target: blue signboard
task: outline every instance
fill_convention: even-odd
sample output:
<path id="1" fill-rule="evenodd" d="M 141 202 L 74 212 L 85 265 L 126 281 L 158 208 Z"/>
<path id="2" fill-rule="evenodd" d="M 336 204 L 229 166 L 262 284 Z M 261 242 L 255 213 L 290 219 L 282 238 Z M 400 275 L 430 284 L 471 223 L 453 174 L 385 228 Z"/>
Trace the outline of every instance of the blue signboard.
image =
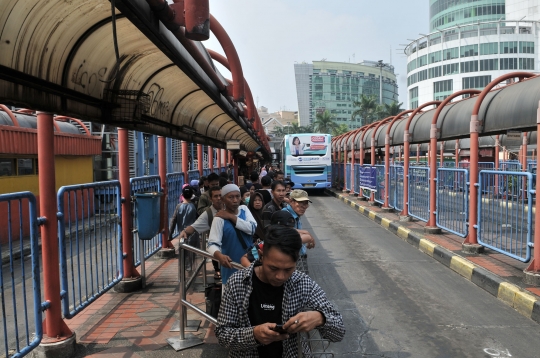
<path id="1" fill-rule="evenodd" d="M 372 191 L 375 192 L 377 191 L 377 187 L 376 183 L 377 175 L 376 167 L 362 166 L 360 166 L 359 169 L 360 183 L 360 187 L 363 189 L 367 189 Z"/>

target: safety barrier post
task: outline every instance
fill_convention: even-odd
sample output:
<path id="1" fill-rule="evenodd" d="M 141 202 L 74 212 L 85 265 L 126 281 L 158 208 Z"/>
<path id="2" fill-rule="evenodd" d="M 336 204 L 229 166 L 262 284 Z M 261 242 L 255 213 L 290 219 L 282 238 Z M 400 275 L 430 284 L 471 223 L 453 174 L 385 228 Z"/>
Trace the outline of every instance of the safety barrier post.
<path id="1" fill-rule="evenodd" d="M 161 183 L 163 194 L 161 198 L 161 221 L 162 241 L 161 250 L 156 254 L 161 258 L 169 258 L 174 256 L 174 248 L 168 239 L 169 235 L 169 231 L 168 224 L 169 220 L 167 206 L 168 198 L 167 164 L 166 166 L 167 156 L 167 147 L 166 143 L 167 141 L 166 137 L 158 136 L 158 145 L 159 175 L 161 179 Z"/>
<path id="2" fill-rule="evenodd" d="M 40 202 L 40 213 L 42 217 L 41 236 L 43 268 L 43 291 L 45 301 L 49 303 L 49 307 L 45 312 L 45 319 L 43 325 L 43 331 L 45 335 L 38 349 L 42 351 L 45 355 L 53 357 L 60 351 L 74 353 L 75 334 L 71 331 L 62 318 L 61 303 L 61 291 L 59 261 L 59 251 L 56 200 L 54 143 L 53 114 L 45 112 L 38 112 L 37 117 L 38 162 Z"/>
<path id="3" fill-rule="evenodd" d="M 131 203 L 131 190 L 129 168 L 129 145 L 128 130 L 123 128 L 118 128 L 118 139 L 119 175 L 119 179 L 121 187 L 122 207 L 122 242 L 124 259 L 123 263 L 124 277 L 120 283 L 113 288 L 117 292 L 132 292 L 140 289 L 142 284 L 141 278 L 134 265 L 133 248 L 132 216 Z"/>
<path id="4" fill-rule="evenodd" d="M 531 262 L 529 266 L 524 270 L 525 276 L 524 281 L 528 284 L 538 286 L 540 286 L 540 211 L 537 207 L 534 216 L 535 214 L 535 220 L 534 227 L 535 225 L 534 239 L 533 241 L 535 244 L 533 248 L 533 257 Z M 538 135 L 540 132 L 540 101 L 539 106 L 537 111 L 537 148 L 540 148 L 540 135 Z M 540 188 L 540 175 L 536 174 L 536 188 Z M 538 156 L 537 159 L 537 168 L 539 167 L 540 161 Z M 537 199 L 537 195 L 535 191 L 535 196 Z M 536 205 L 538 202 L 536 200 Z"/>
<path id="5" fill-rule="evenodd" d="M 348 165 L 347 160 L 347 156 L 348 154 L 346 144 L 343 145 L 343 150 L 344 154 L 343 159 L 344 166 L 343 175 L 344 180 L 343 181 L 344 183 L 342 191 L 343 193 L 347 193 L 347 169 Z"/>
<path id="6" fill-rule="evenodd" d="M 212 147 L 210 146 L 208 146 L 208 168 L 210 169 L 210 173 L 213 172 L 214 164 L 214 152 Z"/>

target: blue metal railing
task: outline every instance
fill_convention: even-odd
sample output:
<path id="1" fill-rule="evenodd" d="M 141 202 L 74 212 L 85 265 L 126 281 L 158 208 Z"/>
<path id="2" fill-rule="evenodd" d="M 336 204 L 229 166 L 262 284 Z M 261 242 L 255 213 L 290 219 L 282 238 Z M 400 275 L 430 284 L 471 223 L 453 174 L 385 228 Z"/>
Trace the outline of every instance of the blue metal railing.
<path id="1" fill-rule="evenodd" d="M 220 172 L 220 168 L 217 166 L 216 165 L 213 169 L 213 172 L 217 174 L 221 173 Z"/>
<path id="2" fill-rule="evenodd" d="M 443 162 L 443 166 L 441 167 L 446 168 L 455 168 L 455 162 L 445 162 L 447 161 Z"/>
<path id="3" fill-rule="evenodd" d="M 221 167 L 220 170 L 220 174 L 222 172 L 226 172 L 227 168 L 225 167 Z"/>
<path id="4" fill-rule="evenodd" d="M 480 171 L 479 187 L 478 224 L 477 239 L 480 244 L 520 261 L 525 262 L 530 261 L 533 242 L 533 193 L 532 186 L 533 174 L 525 172 Z M 496 192 L 490 184 L 492 182 L 504 183 L 498 187 L 500 191 Z"/>
<path id="5" fill-rule="evenodd" d="M 522 170 L 522 167 L 520 162 L 518 161 L 504 161 L 499 163 L 499 170 L 504 171 L 514 172 L 518 172 Z"/>
<path id="6" fill-rule="evenodd" d="M 139 240 L 137 231 L 133 233 L 133 248 L 134 266 L 137 267 L 140 263 L 140 256 L 139 251 L 141 244 L 143 247 L 145 260 L 147 259 L 160 250 L 162 246 L 161 233 L 158 234 L 150 240 Z M 156 175 L 157 176 L 150 176 L 130 178 L 131 194 L 132 198 L 137 193 L 162 192 L 161 187 L 161 182 L 160 177 Z M 137 217 L 137 212 L 132 204 L 133 229 L 136 227 Z"/>
<path id="7" fill-rule="evenodd" d="M 110 181 L 60 187 L 57 195 L 58 209 L 58 230 L 60 254 L 61 296 L 63 314 L 65 318 L 72 318 L 123 279 L 123 258 L 121 224 L 121 198 L 120 185 L 118 181 Z"/>
<path id="8" fill-rule="evenodd" d="M 429 218 L 429 167 L 409 167 L 408 203 L 408 211 L 409 215 L 422 221 L 427 222 Z"/>
<path id="9" fill-rule="evenodd" d="M 481 170 L 492 170 L 494 167 L 494 162 L 478 162 L 478 169 Z M 467 169 L 467 171 L 470 167 L 470 162 L 459 162 L 458 164 L 458 168 L 463 169 Z"/>
<path id="10" fill-rule="evenodd" d="M 199 180 L 200 176 L 199 171 L 197 170 L 189 170 L 188 173 L 188 181 L 191 182 L 193 180 Z"/>
<path id="11" fill-rule="evenodd" d="M 360 164 L 354 164 L 354 186 L 353 190 L 355 194 L 359 194 L 360 192 L 360 171 L 359 173 Z"/>
<path id="12" fill-rule="evenodd" d="M 389 195 L 389 206 L 397 210 L 403 210 L 403 165 L 391 165 L 389 171 L 390 182 Z"/>
<path id="13" fill-rule="evenodd" d="M 368 201 L 371 197 L 371 191 L 367 189 L 361 189 L 363 197 L 368 199 Z M 364 164 L 363 167 L 371 167 L 371 165 L 369 164 Z"/>
<path id="14" fill-rule="evenodd" d="M 43 337 L 42 322 L 42 312 L 48 305 L 42 304 L 40 274 L 39 253 L 37 233 L 37 219 L 36 200 L 33 194 L 29 192 L 21 192 L 0 195 L 0 207 L 6 208 L 7 216 L 0 218 L 0 257 L 9 256 L 9 263 L 0 265 L 0 290 L 3 338 L 0 342 L 0 350 L 4 357 L 22 357 L 26 355 L 39 345 Z M 30 260 L 25 260 L 25 246 L 30 247 Z"/>
<path id="15" fill-rule="evenodd" d="M 376 171 L 376 180 L 377 190 L 374 194 L 374 201 L 380 203 L 380 204 L 384 204 L 385 189 L 386 182 L 385 184 L 385 166 L 383 165 L 375 165 Z"/>
<path id="16" fill-rule="evenodd" d="M 212 171 L 212 169 L 210 168 L 204 168 L 203 170 L 203 174 L 204 176 L 208 176 Z"/>
<path id="17" fill-rule="evenodd" d="M 351 179 L 351 168 L 352 164 L 348 163 L 349 164 L 346 164 L 345 182 L 345 189 L 348 190 L 352 190 Z"/>
<path id="18" fill-rule="evenodd" d="M 176 206 L 180 203 L 179 199 L 182 192 L 182 187 L 184 184 L 184 173 L 168 173 L 167 176 L 167 186 L 168 190 L 167 201 L 167 216 L 168 220 L 167 225 L 169 225 L 169 221 L 174 213 Z M 174 238 L 179 235 L 175 226 L 172 236 Z"/>
<path id="19" fill-rule="evenodd" d="M 437 226 L 450 232 L 462 237 L 466 237 L 468 233 L 468 208 L 469 204 L 468 183 L 468 171 L 465 169 L 440 168 L 437 170 L 436 213 L 436 222 Z"/>

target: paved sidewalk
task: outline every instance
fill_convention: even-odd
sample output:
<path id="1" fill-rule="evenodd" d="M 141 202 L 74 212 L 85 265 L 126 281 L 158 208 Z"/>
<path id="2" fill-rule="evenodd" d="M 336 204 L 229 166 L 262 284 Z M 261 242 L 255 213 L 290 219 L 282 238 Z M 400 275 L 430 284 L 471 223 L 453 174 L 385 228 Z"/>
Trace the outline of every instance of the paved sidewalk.
<path id="1" fill-rule="evenodd" d="M 194 334 L 204 340 L 205 344 L 189 349 L 177 352 L 166 342 L 167 338 L 178 336 L 179 332 L 168 332 L 178 317 L 178 301 L 179 297 L 178 276 L 178 256 L 169 260 L 151 259 L 146 263 L 147 285 L 144 290 L 131 293 L 117 293 L 109 291 L 72 319 L 66 321 L 69 327 L 77 333 L 77 357 L 209 357 L 218 358 L 227 356 L 227 350 L 219 346 L 210 323 L 188 309 L 188 320 L 201 320 L 201 327 Z M 204 310 L 205 306 L 202 285 L 196 281 L 193 288 L 188 291 L 187 300 Z M 208 280 L 212 280 L 213 272 L 210 262 L 208 266 Z"/>
<path id="2" fill-rule="evenodd" d="M 406 222 L 400 221 L 396 212 L 383 212 L 379 206 L 370 206 L 367 201 L 358 200 L 355 196 L 333 190 L 326 190 L 326 193 L 335 197 L 358 210 L 362 214 L 394 233 L 399 237 L 440 262 L 490 293 L 515 309 L 523 315 L 535 321 L 540 324 L 540 288 L 526 285 L 523 281 L 524 275 L 523 271 L 528 265 L 492 250 L 486 248 L 483 254 L 466 254 L 461 251 L 463 238 L 444 231 L 439 235 L 432 235 L 424 234 L 424 223 L 417 220 Z"/>

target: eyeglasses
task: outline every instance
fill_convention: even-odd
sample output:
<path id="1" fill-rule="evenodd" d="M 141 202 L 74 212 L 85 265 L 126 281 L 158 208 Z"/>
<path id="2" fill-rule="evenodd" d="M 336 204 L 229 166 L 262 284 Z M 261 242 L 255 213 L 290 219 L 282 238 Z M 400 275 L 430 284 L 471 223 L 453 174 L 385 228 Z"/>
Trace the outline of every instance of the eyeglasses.
<path id="1" fill-rule="evenodd" d="M 299 205 L 304 206 L 308 206 L 310 205 L 309 201 L 305 200 L 306 201 L 302 201 L 292 200 L 295 202 Z"/>

